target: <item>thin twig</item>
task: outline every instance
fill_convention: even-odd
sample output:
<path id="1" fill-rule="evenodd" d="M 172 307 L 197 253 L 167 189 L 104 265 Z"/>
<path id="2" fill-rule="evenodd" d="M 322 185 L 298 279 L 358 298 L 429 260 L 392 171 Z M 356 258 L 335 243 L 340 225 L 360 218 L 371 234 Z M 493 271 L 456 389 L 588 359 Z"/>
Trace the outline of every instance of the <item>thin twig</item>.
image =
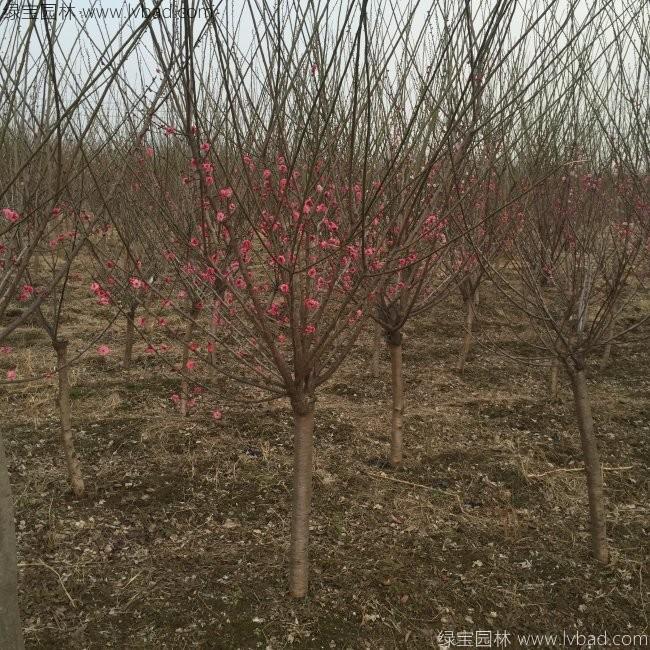
<path id="1" fill-rule="evenodd" d="M 54 573 L 57 577 L 60 583 L 63 590 L 70 601 L 73 607 L 76 608 L 75 602 L 69 593 L 64 584 L 60 574 L 52 567 L 46 563 L 41 559 L 34 566 L 42 566 L 48 569 Z M 29 566 L 24 564 L 23 566 Z"/>
<path id="2" fill-rule="evenodd" d="M 546 476 L 552 474 L 556 473 L 560 473 L 577 472 L 584 471 L 584 467 L 579 467 L 575 468 L 558 468 L 551 470 L 538 474 L 526 474 L 526 478 L 538 478 Z M 634 466 L 629 466 L 611 467 L 603 466 L 601 471 L 622 471 L 626 470 L 633 469 Z"/>
<path id="3" fill-rule="evenodd" d="M 388 476 L 384 474 L 378 474 L 366 471 L 365 473 L 370 477 L 383 479 L 407 485 L 426 489 L 435 490 L 448 494 L 452 494 L 440 488 L 412 482 Z"/>

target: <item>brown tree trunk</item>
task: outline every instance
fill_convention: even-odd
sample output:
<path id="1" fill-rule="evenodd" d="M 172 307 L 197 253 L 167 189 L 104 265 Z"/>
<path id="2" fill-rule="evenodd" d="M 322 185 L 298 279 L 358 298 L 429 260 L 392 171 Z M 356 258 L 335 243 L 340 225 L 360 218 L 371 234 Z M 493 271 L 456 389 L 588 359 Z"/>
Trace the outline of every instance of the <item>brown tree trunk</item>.
<path id="1" fill-rule="evenodd" d="M 607 342 L 606 342 L 601 358 L 600 363 L 600 367 L 604 369 L 608 367 L 611 361 L 612 342 L 611 340 L 614 334 L 615 326 L 615 321 L 613 317 L 610 321 L 607 326 L 605 337 Z"/>
<path id="2" fill-rule="evenodd" d="M 306 596 L 308 589 L 309 567 L 308 552 L 311 499 L 312 492 L 314 411 L 313 401 L 307 405 L 301 404 L 293 407 L 294 417 L 294 456 L 293 489 L 291 524 L 290 559 L 290 594 L 294 597 L 300 598 Z"/>
<path id="3" fill-rule="evenodd" d="M 375 323 L 374 328 L 373 345 L 371 367 L 371 373 L 374 378 L 378 378 L 380 374 L 380 357 L 382 344 L 383 334 L 381 326 Z"/>
<path id="4" fill-rule="evenodd" d="M 186 375 L 187 371 L 187 363 L 189 359 L 190 347 L 189 349 L 194 328 L 194 322 L 193 322 L 197 312 L 193 309 L 190 314 L 191 320 L 188 322 L 184 339 L 184 345 L 182 359 L 182 375 L 180 394 L 180 412 L 182 416 L 187 415 L 187 405 L 189 390 L 189 383 Z"/>
<path id="5" fill-rule="evenodd" d="M 580 431 L 582 448 L 586 474 L 590 515 L 590 524 L 593 552 L 598 561 L 607 564 L 609 557 L 606 534 L 606 522 L 603 487 L 603 478 L 595 434 L 589 394 L 587 388 L 584 370 L 569 369 L 574 396 L 575 407 Z"/>
<path id="6" fill-rule="evenodd" d="M 13 500 L 9 476 L 7 459 L 5 454 L 4 443 L 0 435 L 0 648 L 10 650 L 20 650 L 24 648 L 20 615 L 18 604 L 17 575 L 17 560 Z"/>
<path id="7" fill-rule="evenodd" d="M 464 337 L 460 353 L 457 361 L 456 368 L 458 372 L 462 373 L 464 369 L 471 347 L 472 339 L 472 332 L 475 313 L 476 300 L 474 294 L 470 294 L 465 300 L 465 330 Z"/>
<path id="8" fill-rule="evenodd" d="M 217 356 L 216 348 L 217 336 L 217 326 L 214 320 L 214 311 L 213 313 L 210 326 L 211 338 L 210 339 L 213 345 L 212 351 L 209 354 L 209 361 L 213 372 L 216 368 Z"/>
<path id="9" fill-rule="evenodd" d="M 559 361 L 556 357 L 551 363 L 549 377 L 549 394 L 551 399 L 556 399 L 558 394 L 558 383 L 559 365 Z"/>
<path id="10" fill-rule="evenodd" d="M 132 305 L 126 315 L 127 319 L 126 334 L 123 362 L 123 368 L 128 370 L 131 366 L 132 358 L 132 354 L 134 339 L 136 305 Z"/>
<path id="11" fill-rule="evenodd" d="M 80 462 L 76 453 L 71 425 L 70 388 L 67 361 L 67 341 L 57 340 L 54 345 L 57 355 L 57 365 L 59 388 L 57 401 L 61 425 L 61 438 L 66 460 L 69 478 L 74 493 L 79 496 L 84 492 L 84 483 L 81 472 Z"/>
<path id="12" fill-rule="evenodd" d="M 388 342 L 390 350 L 391 362 L 392 413 L 390 463 L 394 467 L 399 467 L 402 462 L 403 414 L 404 414 L 404 395 L 402 373 L 402 335 L 400 331 L 390 333 L 388 337 Z"/>

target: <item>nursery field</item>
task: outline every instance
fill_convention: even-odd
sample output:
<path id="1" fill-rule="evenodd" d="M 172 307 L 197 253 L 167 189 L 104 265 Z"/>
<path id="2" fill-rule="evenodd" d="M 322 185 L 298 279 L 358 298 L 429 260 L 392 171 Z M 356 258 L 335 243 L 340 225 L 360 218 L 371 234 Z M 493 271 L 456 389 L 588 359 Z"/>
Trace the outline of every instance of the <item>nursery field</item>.
<path id="1" fill-rule="evenodd" d="M 258 0 L 246 2 L 82 0 L 80 7 L 40 2 L 0 7 L 0 650 L 360 649 L 575 648 L 650 648 L 650 2 L 530 0 Z"/>
<path id="2" fill-rule="evenodd" d="M 290 599 L 287 590 L 293 422 L 288 401 L 242 403 L 242 389 L 199 365 L 194 378 L 211 390 L 199 394 L 189 416 L 182 417 L 170 399 L 180 381 L 161 356 L 145 354 L 145 342 L 136 342 L 131 370 L 119 367 L 125 320 L 117 319 L 100 339 L 115 352 L 101 358 L 94 351 L 107 317 L 88 295 L 88 277 L 71 277 L 69 305 L 61 327 L 75 345 L 70 354 L 91 348 L 71 370 L 72 424 L 87 486 L 79 499 L 70 490 L 60 443 L 55 378 L 2 386 L 0 409 L 15 499 L 20 601 L 27 648 L 439 648 L 439 634 L 484 631 L 510 633 L 510 647 L 521 647 L 516 633 L 647 634 L 650 597 L 649 554 L 650 380 L 649 323 L 615 344 L 611 366 L 601 371 L 593 361 L 587 374 L 604 472 L 611 562 L 602 567 L 591 558 L 585 478 L 571 390 L 561 375 L 557 400 L 549 398 L 547 369 L 515 360 L 526 351 L 526 328 L 489 284 L 483 290 L 475 329 L 478 340 L 462 375 L 453 368 L 462 337 L 463 314 L 456 296 L 405 326 L 403 371 L 405 387 L 404 462 L 398 470 L 386 464 L 390 437 L 390 364 L 385 350 L 378 379 L 371 372 L 372 339 L 370 328 L 360 337 L 338 373 L 320 390 L 316 404 L 313 501 L 310 528 L 311 581 L 307 600 Z M 29 376 L 53 370 L 56 357 L 43 330 L 25 323 L 5 342 L 16 349 L 12 360 Z M 216 406 L 224 413 L 218 422 L 209 414 Z"/>

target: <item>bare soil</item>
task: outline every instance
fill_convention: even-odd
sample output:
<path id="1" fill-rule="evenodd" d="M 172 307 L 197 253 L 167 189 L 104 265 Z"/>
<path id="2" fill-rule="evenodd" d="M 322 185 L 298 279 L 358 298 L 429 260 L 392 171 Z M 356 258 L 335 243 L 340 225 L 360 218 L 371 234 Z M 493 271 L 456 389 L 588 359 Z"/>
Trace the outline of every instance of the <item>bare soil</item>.
<path id="1" fill-rule="evenodd" d="M 480 341 L 461 377 L 453 370 L 463 319 L 460 297 L 407 327 L 404 352 L 406 396 L 405 461 L 400 471 L 387 468 L 390 415 L 388 353 L 383 351 L 383 377 L 370 377 L 371 328 L 330 383 L 322 387 L 317 404 L 310 597 L 301 602 L 287 596 L 287 562 L 291 476 L 291 419 L 287 403 L 241 404 L 242 389 L 199 369 L 196 378 L 216 392 L 202 395 L 190 417 L 182 418 L 168 399 L 180 381 L 159 358 L 144 354 L 145 342 L 135 342 L 133 370 L 119 368 L 125 321 L 119 318 L 100 339 L 115 350 L 106 360 L 95 356 L 93 336 L 107 325 L 80 282 L 65 327 L 71 337 L 71 350 L 93 346 L 72 370 L 72 420 L 88 492 L 76 499 L 68 487 L 59 439 L 54 379 L 1 387 L 0 406 L 16 501 L 21 603 L 28 648 L 437 648 L 439 631 L 575 632 L 648 633 L 649 575 L 650 359 L 646 342 L 617 344 L 609 370 L 591 369 L 589 384 L 604 464 L 612 563 L 599 568 L 590 556 L 585 483 L 572 401 L 565 377 L 557 401 L 549 400 L 545 369 L 510 359 L 525 352 L 526 327 L 486 292 L 477 325 Z M 21 374 L 51 370 L 55 357 L 44 334 L 32 325 L 18 330 L 10 343 Z M 224 411 L 223 421 L 214 422 L 209 410 L 218 406 Z M 3 376 L 10 359 L 0 356 Z"/>

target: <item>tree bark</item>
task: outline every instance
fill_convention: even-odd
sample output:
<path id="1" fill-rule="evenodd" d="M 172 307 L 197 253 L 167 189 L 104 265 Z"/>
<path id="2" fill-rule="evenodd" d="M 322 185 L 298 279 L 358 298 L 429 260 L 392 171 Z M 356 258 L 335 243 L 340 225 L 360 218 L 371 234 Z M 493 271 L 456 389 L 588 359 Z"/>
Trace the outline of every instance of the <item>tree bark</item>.
<path id="1" fill-rule="evenodd" d="M 210 341 L 211 341 L 213 345 L 212 350 L 209 354 L 209 360 L 213 373 L 216 369 L 217 355 L 216 349 L 217 335 L 217 325 L 215 319 L 216 309 L 212 312 L 211 318 L 210 329 L 211 337 Z"/>
<path id="2" fill-rule="evenodd" d="M 17 573 L 17 559 L 13 500 L 8 469 L 8 462 L 5 454 L 4 441 L 0 435 L 0 648 L 8 650 L 20 650 L 24 648 L 20 615 L 18 604 Z"/>
<path id="3" fill-rule="evenodd" d="M 187 371 L 187 363 L 189 359 L 190 345 L 192 336 L 194 329 L 194 323 L 193 321 L 196 316 L 195 310 L 192 310 L 190 316 L 191 320 L 188 322 L 184 339 L 184 345 L 182 359 L 182 375 L 180 394 L 180 412 L 182 416 L 187 416 L 187 406 L 189 390 L 189 383 L 186 375 Z"/>
<path id="4" fill-rule="evenodd" d="M 132 305 L 126 315 L 127 320 L 126 333 L 126 337 L 123 361 L 123 368 L 128 370 L 131 366 L 134 340 L 136 305 Z"/>
<path id="5" fill-rule="evenodd" d="M 402 335 L 400 331 L 390 333 L 388 337 L 388 342 L 390 350 L 391 362 L 392 413 L 390 463 L 394 467 L 400 467 L 403 457 L 402 450 L 403 428 L 404 400 L 404 394 L 402 374 Z"/>
<path id="6" fill-rule="evenodd" d="M 607 341 L 604 348 L 601 358 L 600 362 L 600 366 L 603 370 L 608 367 L 611 361 L 612 342 L 612 338 L 614 334 L 615 326 L 615 321 L 613 317 L 610 321 L 607 326 L 605 337 Z"/>
<path id="7" fill-rule="evenodd" d="M 571 369 L 570 374 L 574 396 L 575 407 L 580 431 L 582 448 L 586 474 L 590 514 L 590 523 L 593 553 L 599 562 L 606 564 L 609 559 L 608 545 L 606 534 L 606 522 L 603 486 L 603 478 L 593 421 L 590 400 L 587 388 L 584 370 Z"/>
<path id="8" fill-rule="evenodd" d="M 57 365 L 59 388 L 57 402 L 59 410 L 61 429 L 61 438 L 66 460 L 69 478 L 74 494 L 80 496 L 84 491 L 84 483 L 81 472 L 80 462 L 75 450 L 71 425 L 70 388 L 69 381 L 69 370 L 67 364 L 67 350 L 68 342 L 63 340 L 57 340 L 54 345 L 57 355 Z"/>
<path id="9" fill-rule="evenodd" d="M 302 405 L 293 407 L 294 415 L 294 462 L 290 552 L 290 593 L 293 597 L 300 598 L 306 596 L 308 590 L 309 568 L 308 550 L 309 538 L 309 528 L 312 491 L 313 453 L 314 410 L 313 401 L 308 406 Z"/>
<path id="10" fill-rule="evenodd" d="M 374 378 L 378 378 L 380 374 L 380 358 L 383 335 L 381 325 L 375 324 L 374 328 L 373 345 L 371 367 L 371 373 Z"/>
<path id="11" fill-rule="evenodd" d="M 465 331 L 462 345 L 456 367 L 457 371 L 461 373 L 463 372 L 471 347 L 472 339 L 472 332 L 475 313 L 476 300 L 475 295 L 471 294 L 465 299 Z"/>

